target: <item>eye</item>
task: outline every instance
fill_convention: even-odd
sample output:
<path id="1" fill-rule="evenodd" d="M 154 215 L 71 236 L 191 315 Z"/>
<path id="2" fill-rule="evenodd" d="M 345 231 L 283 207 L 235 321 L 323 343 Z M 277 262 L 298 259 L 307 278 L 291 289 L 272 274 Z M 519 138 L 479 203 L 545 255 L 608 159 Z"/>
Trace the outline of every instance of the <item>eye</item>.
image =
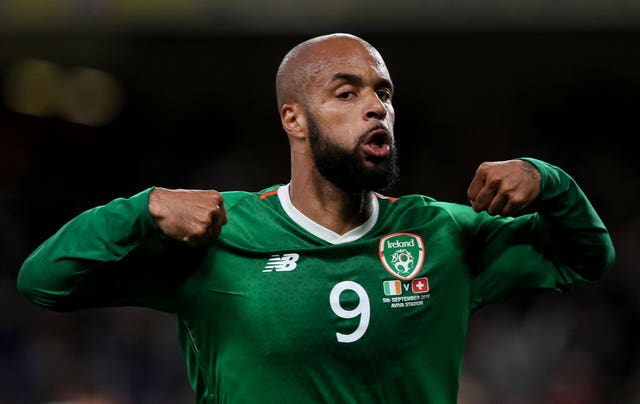
<path id="1" fill-rule="evenodd" d="M 380 100 L 384 102 L 387 101 L 391 100 L 391 94 L 390 90 L 386 89 L 380 89 L 382 90 L 377 90 L 376 93 Z"/>
<path id="2" fill-rule="evenodd" d="M 355 98 L 356 94 L 352 91 L 343 91 L 345 92 L 340 92 L 337 96 L 338 99 L 347 101 L 352 99 Z"/>

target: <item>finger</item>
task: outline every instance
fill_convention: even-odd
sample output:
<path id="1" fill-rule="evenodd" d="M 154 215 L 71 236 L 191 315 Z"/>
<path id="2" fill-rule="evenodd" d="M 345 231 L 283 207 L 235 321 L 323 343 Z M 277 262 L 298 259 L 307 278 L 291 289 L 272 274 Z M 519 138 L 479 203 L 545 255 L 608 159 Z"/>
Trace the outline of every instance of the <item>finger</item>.
<path id="1" fill-rule="evenodd" d="M 199 237 L 187 235 L 182 238 L 182 242 L 192 247 L 197 247 L 203 244 L 204 244 L 202 237 Z"/>
<path id="2" fill-rule="evenodd" d="M 188 235 L 183 237 L 182 241 L 191 246 L 194 247 L 213 244 L 218 238 L 220 234 L 221 230 L 221 226 L 217 225 L 211 225 L 205 230 L 204 234 L 196 235 Z"/>
<path id="3" fill-rule="evenodd" d="M 467 192 L 467 196 L 468 200 L 472 203 L 476 200 L 477 196 L 482 189 L 485 185 L 486 179 L 486 175 L 484 171 L 479 168 L 476 172 L 468 188 Z"/>
<path id="4" fill-rule="evenodd" d="M 218 238 L 221 232 L 221 225 L 217 223 L 212 223 L 208 228 L 205 236 L 202 241 L 205 243 L 209 244 L 215 242 Z"/>
<path id="5" fill-rule="evenodd" d="M 475 199 L 472 204 L 473 209 L 477 212 L 487 210 L 495 196 L 497 192 L 491 186 L 485 185 L 478 193 Z"/>
<path id="6" fill-rule="evenodd" d="M 222 199 L 221 197 L 220 201 L 217 206 L 218 206 L 219 212 L 219 219 L 218 221 L 220 225 L 224 225 L 227 223 L 228 219 L 225 207 Z"/>
<path id="7" fill-rule="evenodd" d="M 227 219 L 225 210 L 223 205 L 216 205 L 216 209 L 212 212 L 212 216 L 204 234 L 201 239 L 201 244 L 211 244 L 217 240 L 221 232 L 223 224 L 226 224 Z"/>
<path id="8" fill-rule="evenodd" d="M 511 216 L 524 209 L 529 205 L 530 200 L 526 199 L 522 197 L 518 197 L 518 195 L 510 197 L 507 204 L 504 206 L 502 216 Z"/>
<path id="9" fill-rule="evenodd" d="M 511 216 L 520 209 L 516 207 L 513 203 L 509 202 L 502 208 L 502 210 L 500 213 L 501 216 Z"/>
<path id="10" fill-rule="evenodd" d="M 506 193 L 497 192 L 488 206 L 487 211 L 490 215 L 501 215 L 505 216 L 507 215 L 505 207 L 508 206 L 509 199 Z"/>

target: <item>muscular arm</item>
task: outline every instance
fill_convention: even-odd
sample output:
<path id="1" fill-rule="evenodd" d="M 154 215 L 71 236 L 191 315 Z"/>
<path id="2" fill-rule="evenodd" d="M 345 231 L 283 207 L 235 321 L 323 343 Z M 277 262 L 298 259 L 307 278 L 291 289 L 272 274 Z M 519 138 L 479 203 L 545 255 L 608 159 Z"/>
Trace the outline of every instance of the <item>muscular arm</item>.
<path id="1" fill-rule="evenodd" d="M 36 304 L 60 311 L 66 311 L 89 307 L 106 306 L 139 305 L 172 312 L 175 308 L 174 294 L 184 278 L 195 269 L 204 251 L 191 247 L 213 241 L 220 231 L 221 220 L 212 226 L 197 226 L 195 222 L 206 223 L 206 209 L 195 207 L 193 199 L 213 191 L 176 191 L 148 189 L 128 199 L 119 198 L 105 205 L 88 210 L 70 221 L 29 255 L 23 264 L 18 277 L 18 288 L 21 293 Z M 219 217 L 219 214 L 207 214 L 210 219 Z M 184 241 L 177 241 L 172 238 L 178 238 Z M 218 204 L 222 204 L 221 195 Z"/>
<path id="2" fill-rule="evenodd" d="M 615 252 L 610 235 L 605 225 L 586 196 L 573 179 L 560 169 L 536 160 L 528 159 L 531 163 L 536 165 L 544 174 L 541 187 L 543 191 L 536 201 L 534 207 L 538 214 L 539 227 L 545 230 L 546 243 L 553 246 L 553 252 L 561 263 L 566 265 L 582 276 L 590 280 L 595 280 L 601 277 L 612 264 L 615 258 Z"/>
<path id="3" fill-rule="evenodd" d="M 538 293 L 545 290 L 565 290 L 575 285 L 600 278 L 614 261 L 614 248 L 609 234 L 603 222 L 583 192 L 572 178 L 559 168 L 535 159 L 522 159 L 509 162 L 509 169 L 521 169 L 524 179 L 511 183 L 500 174 L 504 167 L 489 167 L 487 172 L 477 173 L 469 190 L 469 197 L 475 211 L 487 210 L 489 214 L 505 215 L 500 206 L 512 214 L 524 208 L 535 212 L 514 218 L 495 218 L 483 213 L 484 217 L 473 238 L 469 260 L 476 263 L 478 271 L 474 292 L 476 305 L 482 305 L 490 301 Z M 486 195 L 496 194 L 493 198 Z M 480 181 L 477 177 L 486 178 Z"/>

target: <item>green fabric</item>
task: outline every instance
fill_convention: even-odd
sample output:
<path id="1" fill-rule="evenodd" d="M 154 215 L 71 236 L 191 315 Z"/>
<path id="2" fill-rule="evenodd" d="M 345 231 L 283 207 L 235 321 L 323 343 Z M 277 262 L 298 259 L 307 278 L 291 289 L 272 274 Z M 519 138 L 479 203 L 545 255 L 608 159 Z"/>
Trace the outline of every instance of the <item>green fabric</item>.
<path id="1" fill-rule="evenodd" d="M 184 353 L 189 377 L 198 403 L 374 403 L 416 402 L 438 404 L 456 402 L 469 314 L 487 303 L 562 290 L 599 278 L 614 260 L 613 246 L 605 227 L 576 183 L 563 170 L 538 160 L 528 159 L 542 174 L 542 191 L 534 208 L 540 212 L 509 219 L 472 211 L 471 207 L 437 201 L 417 194 L 394 199 L 378 196 L 379 216 L 375 226 L 359 240 L 333 245 L 304 230 L 285 213 L 277 194 L 261 197 L 278 186 L 257 193 L 223 192 L 229 221 L 215 245 L 194 249 L 160 235 L 147 209 L 149 189 L 128 199 L 119 199 L 86 212 L 71 221 L 27 258 L 18 277 L 19 290 L 36 304 L 58 310 L 117 305 L 138 305 L 176 313 L 179 341 Z M 411 263 L 412 275 L 391 263 L 392 252 Z"/>

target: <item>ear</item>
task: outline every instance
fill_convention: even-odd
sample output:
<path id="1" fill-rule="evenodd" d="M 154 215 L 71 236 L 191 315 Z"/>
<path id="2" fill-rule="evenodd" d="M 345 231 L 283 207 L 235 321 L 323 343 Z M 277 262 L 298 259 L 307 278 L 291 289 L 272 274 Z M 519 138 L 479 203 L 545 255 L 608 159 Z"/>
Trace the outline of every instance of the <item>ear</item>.
<path id="1" fill-rule="evenodd" d="M 302 139 L 306 137 L 307 129 L 306 117 L 303 110 L 299 104 L 284 104 L 281 110 L 280 116 L 282 125 L 288 135 L 298 139 Z"/>

